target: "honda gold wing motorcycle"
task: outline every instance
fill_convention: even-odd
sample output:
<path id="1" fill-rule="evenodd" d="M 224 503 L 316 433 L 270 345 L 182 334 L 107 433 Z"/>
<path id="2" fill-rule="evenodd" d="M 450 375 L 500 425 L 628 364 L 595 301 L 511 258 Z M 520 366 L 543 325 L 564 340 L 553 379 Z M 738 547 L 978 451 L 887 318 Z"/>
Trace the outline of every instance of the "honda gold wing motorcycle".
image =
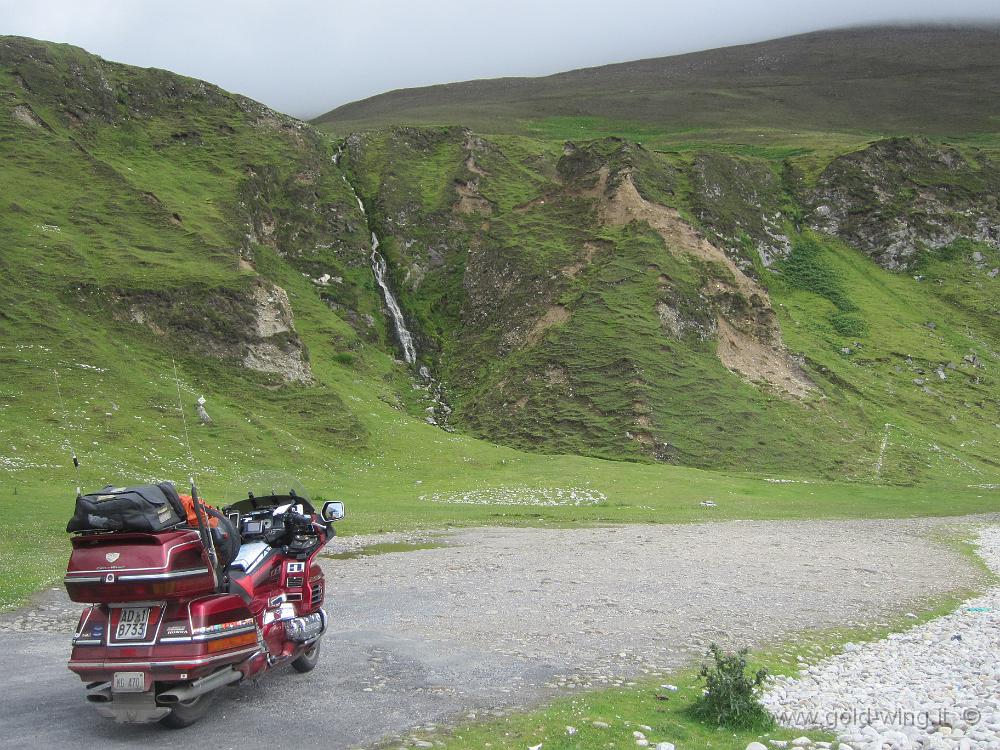
<path id="1" fill-rule="evenodd" d="M 86 698 L 101 715 L 123 723 L 159 722 L 170 728 L 185 728 L 204 716 L 219 687 L 256 678 L 271 669 L 288 664 L 300 672 L 310 672 L 319 660 L 321 638 L 327 627 L 324 576 L 316 555 L 335 533 L 333 523 L 345 517 L 342 501 L 326 502 L 318 513 L 301 488 L 248 493 L 247 497 L 218 511 L 201 501 L 192 482 L 191 496 L 180 495 L 171 483 L 127 488 L 107 488 L 91 495 L 78 495 L 75 514 L 67 529 L 74 533 L 65 586 L 73 601 L 87 604 L 74 636 L 68 667 L 86 683 Z"/>

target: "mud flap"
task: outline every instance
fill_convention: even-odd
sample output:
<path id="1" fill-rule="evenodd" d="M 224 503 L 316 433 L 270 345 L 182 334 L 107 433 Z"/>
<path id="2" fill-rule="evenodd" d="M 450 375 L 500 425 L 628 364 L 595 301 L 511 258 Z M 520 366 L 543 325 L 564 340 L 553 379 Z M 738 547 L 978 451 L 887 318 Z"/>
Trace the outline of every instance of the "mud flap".
<path id="1" fill-rule="evenodd" d="M 93 704 L 100 715 L 113 720 L 117 723 L 150 723 L 158 721 L 170 713 L 171 708 L 157 705 L 154 693 L 150 691 L 142 693 L 113 693 L 111 702 L 97 703 Z"/>

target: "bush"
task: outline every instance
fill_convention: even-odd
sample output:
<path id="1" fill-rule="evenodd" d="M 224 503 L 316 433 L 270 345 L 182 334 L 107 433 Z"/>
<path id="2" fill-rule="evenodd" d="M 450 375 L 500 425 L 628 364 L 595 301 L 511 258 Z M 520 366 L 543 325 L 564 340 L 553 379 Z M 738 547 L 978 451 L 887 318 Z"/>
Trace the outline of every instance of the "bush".
<path id="1" fill-rule="evenodd" d="M 827 299 L 841 312 L 853 312 L 858 308 L 847 295 L 842 278 L 824 260 L 824 248 L 812 237 L 800 237 L 794 241 L 791 254 L 779 264 L 779 268 L 788 282 L 794 287 L 814 293 Z"/>
<path id="2" fill-rule="evenodd" d="M 759 702 L 758 696 L 768 676 L 767 670 L 762 668 L 749 674 L 746 657 L 749 649 L 744 648 L 733 654 L 726 653 L 714 642 L 708 652 L 715 664 L 703 664 L 699 674 L 706 684 L 706 690 L 693 707 L 696 718 L 738 730 L 766 730 L 774 727 L 774 719 Z"/>
<path id="3" fill-rule="evenodd" d="M 831 324 L 838 334 L 847 337 L 862 337 L 867 335 L 869 329 L 865 320 L 859 316 L 855 314 L 843 312 L 839 312 L 831 315 Z"/>

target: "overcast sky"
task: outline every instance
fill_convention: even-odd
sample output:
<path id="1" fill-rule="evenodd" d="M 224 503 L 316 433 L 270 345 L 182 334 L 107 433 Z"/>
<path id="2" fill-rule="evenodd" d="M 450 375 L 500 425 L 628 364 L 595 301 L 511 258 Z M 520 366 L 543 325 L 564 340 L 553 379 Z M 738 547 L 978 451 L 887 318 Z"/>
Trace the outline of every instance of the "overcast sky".
<path id="1" fill-rule="evenodd" d="M 204 79 L 262 101 L 275 108 L 300 117 L 313 116 L 344 103 L 392 89 L 477 78 L 517 75 L 541 75 L 573 68 L 659 56 L 766 39 L 828 27 L 887 21 L 999 21 L 999 0 L 844 0 L 816 2 L 809 0 L 465 0 L 283 0 L 0 0 L 0 34 L 18 34 L 79 45 L 108 59 L 167 69 Z"/>

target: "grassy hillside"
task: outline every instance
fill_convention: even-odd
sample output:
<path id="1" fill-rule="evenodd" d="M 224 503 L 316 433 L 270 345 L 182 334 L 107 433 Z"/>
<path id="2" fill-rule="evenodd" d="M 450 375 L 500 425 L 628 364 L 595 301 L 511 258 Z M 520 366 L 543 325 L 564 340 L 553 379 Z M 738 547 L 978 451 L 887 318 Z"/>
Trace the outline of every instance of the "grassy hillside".
<path id="1" fill-rule="evenodd" d="M 989 235 L 996 206 L 978 199 L 996 179 L 989 136 L 966 137 L 956 144 L 960 163 L 936 141 L 910 141 L 903 150 L 922 165 L 918 184 L 888 171 L 877 182 L 909 198 L 859 214 L 855 174 L 889 158 L 860 136 L 814 135 L 799 145 L 709 145 L 682 139 L 664 153 L 626 139 L 564 137 L 575 121 L 540 120 L 534 135 L 479 136 L 461 128 L 384 129 L 339 140 L 201 81 L 105 62 L 77 48 L 3 36 L 0 47 L 0 505 L 3 514 L 0 604 L 10 603 L 57 575 L 66 555 L 65 523 L 72 501 L 69 445 L 82 457 L 84 486 L 196 474 L 210 498 L 233 496 L 257 469 L 281 469 L 350 504 L 345 532 L 477 523 L 557 523 L 957 513 L 991 509 L 997 452 L 997 253 Z M 455 433 L 427 424 L 428 386 L 398 355 L 370 268 L 369 220 L 358 208 L 352 183 L 365 202 L 424 363 L 443 384 Z M 866 242 L 898 234 L 899 216 L 917 228 L 918 253 L 902 256 L 906 272 L 883 270 Z M 213 423 L 200 425 L 194 401 L 203 394 Z M 841 224 L 833 231 L 828 223 L 842 214 L 871 220 Z M 188 458 L 177 387 L 194 455 Z M 954 237 L 940 245 L 939 226 L 954 227 Z"/>
<path id="2" fill-rule="evenodd" d="M 572 123 L 578 132 L 564 137 L 582 138 L 614 132 L 625 136 L 618 128 L 623 120 L 628 121 L 629 137 L 656 139 L 664 131 L 679 138 L 711 138 L 743 131 L 758 144 L 761 130 L 781 130 L 795 138 L 804 131 L 954 134 L 1000 131 L 997 95 L 1000 91 L 1000 32 L 997 28 L 887 27 L 818 32 L 747 45 L 578 70 L 540 78 L 509 78 L 463 82 L 391 92 L 339 107 L 315 120 L 340 134 L 392 124 L 461 124 L 483 132 L 537 134 Z"/>
<path id="3" fill-rule="evenodd" d="M 705 151 L 660 154 L 615 138 L 575 145 L 514 136 L 479 137 L 460 128 L 380 130 L 348 139 L 353 176 L 372 211 L 425 360 L 448 385 L 455 427 L 525 449 L 733 469 L 909 483 L 936 478 L 974 482 L 997 474 L 997 300 L 999 255 L 991 236 L 963 226 L 970 214 L 1000 226 L 989 191 L 974 207 L 954 205 L 959 162 L 976 180 L 997 181 L 1000 173 L 982 151 L 943 167 L 952 152 L 922 140 L 899 143 L 922 165 L 922 199 L 894 184 L 884 190 L 895 201 L 854 205 L 848 162 L 876 176 L 886 156 L 884 143 L 836 158 L 816 173 L 812 153 L 782 160 Z M 879 232 L 894 233 L 899 222 L 913 233 L 902 271 L 879 267 Z M 938 228 L 954 222 L 944 244 L 938 234 L 923 236 L 913 217 L 918 214 Z M 841 200 L 856 223 L 824 224 Z M 873 237 L 872 259 L 846 241 Z M 869 191 L 879 192 L 891 175 L 869 177 Z"/>

